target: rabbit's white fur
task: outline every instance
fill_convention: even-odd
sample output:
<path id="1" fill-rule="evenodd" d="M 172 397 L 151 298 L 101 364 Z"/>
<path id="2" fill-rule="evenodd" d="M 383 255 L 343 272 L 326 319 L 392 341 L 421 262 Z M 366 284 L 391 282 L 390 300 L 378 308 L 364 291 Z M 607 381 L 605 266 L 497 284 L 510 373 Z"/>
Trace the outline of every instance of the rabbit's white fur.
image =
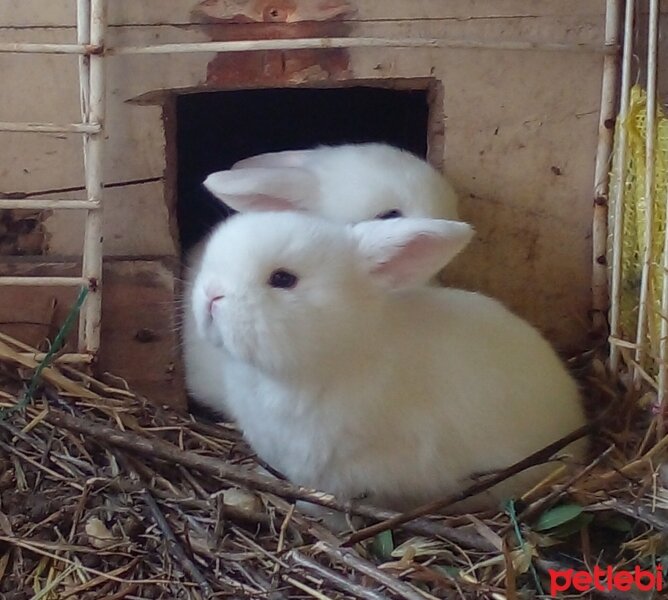
<path id="1" fill-rule="evenodd" d="M 395 209 L 410 217 L 428 217 L 458 220 L 457 197 L 450 183 L 432 166 L 411 153 L 385 144 L 367 143 L 336 146 L 323 146 L 310 150 L 287 151 L 259 155 L 237 162 L 231 170 L 215 173 L 206 178 L 205 185 L 210 192 L 231 207 L 242 212 L 276 210 L 287 210 L 312 212 L 336 221 L 348 223 L 371 219 Z M 197 401 L 218 413 L 225 413 L 225 400 L 222 395 L 223 377 L 222 365 L 226 358 L 225 353 L 197 336 L 190 298 L 192 279 L 197 272 L 206 243 L 206 238 L 191 250 L 186 260 L 184 295 L 183 340 L 186 386 Z"/>
<path id="2" fill-rule="evenodd" d="M 464 223 L 426 219 L 371 221 L 346 226 L 305 214 L 285 212 L 236 215 L 221 225 L 210 238 L 194 286 L 192 299 L 198 334 L 230 354 L 221 364 L 223 389 L 218 390 L 256 453 L 296 483 L 328 491 L 346 500 L 365 495 L 375 504 L 402 509 L 460 489 L 470 475 L 506 467 L 584 424 L 578 388 L 547 341 L 531 326 L 492 299 L 476 293 L 421 285 L 468 243 L 473 230 Z M 280 268 L 300 277 L 294 289 L 277 289 L 268 284 L 269 275 Z M 539 475 L 534 471 L 512 480 L 491 495 L 494 500 L 515 492 Z M 580 459 L 585 445 L 577 444 L 570 449 Z"/>
<path id="3" fill-rule="evenodd" d="M 244 212 L 251 210 L 256 202 L 261 210 L 286 208 L 312 212 L 332 220 L 348 223 L 371 219 L 390 210 L 400 210 L 406 217 L 428 217 L 458 220 L 457 197 L 450 183 L 431 165 L 409 152 L 386 144 L 365 143 L 334 146 L 321 146 L 315 149 L 278 152 L 259 155 L 237 162 L 232 169 L 211 174 L 203 183 L 213 194 L 225 203 L 231 196 L 234 203 L 243 196 Z"/>

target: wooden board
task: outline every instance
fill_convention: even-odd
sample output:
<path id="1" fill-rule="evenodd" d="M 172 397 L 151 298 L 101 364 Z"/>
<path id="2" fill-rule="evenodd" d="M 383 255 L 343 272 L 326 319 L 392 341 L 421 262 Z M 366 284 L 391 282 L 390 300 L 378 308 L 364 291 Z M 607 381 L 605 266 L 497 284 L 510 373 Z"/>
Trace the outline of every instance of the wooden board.
<path id="1" fill-rule="evenodd" d="M 185 398 L 175 322 L 175 267 L 164 260 L 107 260 L 104 267 L 102 347 L 95 369 L 99 373 L 108 372 L 125 380 L 132 389 L 157 404 L 165 404 L 180 408 L 185 407 Z M 2 300 L 0 304 L 0 330 L 31 345 L 45 349 L 44 340 L 53 339 L 77 295 L 74 289 L 58 287 L 42 288 L 37 294 L 35 288 L 17 287 L 1 287 Z M 77 260 L 57 263 L 24 258 L 5 259 L 0 264 L 0 275 L 12 275 L 77 276 L 81 270 Z M 68 349 L 74 352 L 76 344 L 76 329 L 68 341 Z"/>
<path id="2" fill-rule="evenodd" d="M 431 79 L 439 91 L 432 105 L 430 160 L 443 167 L 462 196 L 462 212 L 478 230 L 477 240 L 449 271 L 449 282 L 495 295 L 543 330 L 562 348 L 576 350 L 585 344 L 590 303 L 592 192 L 603 57 L 595 53 L 437 49 L 356 48 L 347 51 L 343 69 L 322 69 L 317 51 L 289 69 L 277 69 L 273 79 L 257 76 L 267 66 L 280 65 L 284 54 L 260 53 L 250 78 L 254 86 L 325 86 Z M 334 29 L 356 37 L 399 37 L 600 44 L 603 39 L 605 1 L 479 0 L 334 0 L 330 3 L 283 0 L 270 1 L 116 0 L 110 4 L 112 24 L 107 36 L 110 46 L 189 42 L 269 36 L 286 37 Z M 167 161 L 161 106 L 137 103 L 137 97 L 160 102 L 179 93 L 234 87 L 236 82 L 208 77 L 218 54 L 208 53 L 109 57 L 107 140 L 105 148 L 105 182 L 126 184 L 108 191 L 105 198 L 105 253 L 110 256 L 176 255 L 173 221 L 167 208 L 171 192 L 164 185 Z M 2 120 L 78 120 L 76 57 L 57 57 L 0 55 Z M 3 134 L 0 149 L 0 191 L 33 191 L 83 185 L 81 141 L 75 136 Z M 0 30 L 5 41 L 73 41 L 73 1 L 44 3 L 39 0 L 0 0 L 0 25 L 14 20 L 20 28 Z M 47 252 L 56 255 L 79 252 L 82 229 L 81 214 L 51 214 L 45 221 Z M 250 86 L 249 77 L 236 80 L 237 87 Z M 235 68 L 220 69 L 234 80 Z M 134 185 L 130 181 L 147 179 L 151 182 Z M 234 67 L 235 54 L 226 57 Z"/>
<path id="3" fill-rule="evenodd" d="M 357 21 L 409 19 L 483 19 L 596 14 L 603 14 L 606 0 L 496 0 L 376 0 L 348 0 L 352 10 L 346 12 L 344 18 Z M 260 4 L 265 11 L 275 6 L 280 14 L 286 5 L 294 7 L 292 14 L 307 16 L 313 12 L 313 8 L 323 4 L 321 0 L 263 0 L 204 0 L 200 2 L 189 0 L 110 0 L 110 22 L 114 25 L 134 25 L 189 24 L 206 22 L 214 14 L 225 16 L 258 13 L 255 5 Z M 72 26 L 76 23 L 76 0 L 62 0 L 46 3 L 42 0 L 0 0 L 0 26 L 27 27 L 43 26 L 52 27 Z"/>
<path id="4" fill-rule="evenodd" d="M 146 396 L 155 404 L 185 407 L 185 392 L 180 364 L 179 341 L 176 323 L 176 290 L 175 267 L 164 261 L 138 260 L 116 260 L 108 262 L 104 277 L 102 340 L 98 367 L 100 371 L 108 371 L 124 378 L 134 390 Z"/>

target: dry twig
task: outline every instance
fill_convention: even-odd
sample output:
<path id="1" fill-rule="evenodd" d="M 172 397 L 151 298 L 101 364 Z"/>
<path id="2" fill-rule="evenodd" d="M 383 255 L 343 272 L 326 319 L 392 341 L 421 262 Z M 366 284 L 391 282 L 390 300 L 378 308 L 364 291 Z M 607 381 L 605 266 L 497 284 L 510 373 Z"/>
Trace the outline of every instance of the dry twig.
<path id="1" fill-rule="evenodd" d="M 151 515 L 160 529 L 166 540 L 168 549 L 179 562 L 186 571 L 200 587 L 206 598 L 210 598 L 213 593 L 211 586 L 192 560 L 189 558 L 151 494 L 148 490 L 144 490 L 142 495 L 145 503 Z"/>

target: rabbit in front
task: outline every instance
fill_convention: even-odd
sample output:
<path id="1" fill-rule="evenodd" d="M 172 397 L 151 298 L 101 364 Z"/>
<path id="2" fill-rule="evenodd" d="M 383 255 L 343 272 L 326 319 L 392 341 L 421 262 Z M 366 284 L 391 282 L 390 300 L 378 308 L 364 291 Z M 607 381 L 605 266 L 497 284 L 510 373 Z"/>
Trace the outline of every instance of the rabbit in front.
<path id="1" fill-rule="evenodd" d="M 385 144 L 365 143 L 334 146 L 322 146 L 309 150 L 297 150 L 264 154 L 245 159 L 235 164 L 232 169 L 211 174 L 204 183 L 208 190 L 229 207 L 242 212 L 276 210 L 312 212 L 337 222 L 350 223 L 366 220 L 404 217 L 428 217 L 458 220 L 457 197 L 451 185 L 435 168 L 411 153 Z M 186 386 L 196 401 L 218 414 L 227 416 L 226 400 L 221 391 L 223 387 L 221 364 L 226 360 L 225 352 L 197 336 L 194 316 L 190 302 L 192 280 L 198 270 L 207 238 L 192 249 L 186 261 L 184 295 L 183 340 Z"/>
<path id="2" fill-rule="evenodd" d="M 462 222 L 414 218 L 367 221 L 349 226 L 295 211 L 237 214 L 214 231 L 206 246 L 191 294 L 197 335 L 227 353 L 221 381 L 228 408 L 257 454 L 298 484 L 329 491 L 344 500 L 365 496 L 373 504 L 401 510 L 461 489 L 471 475 L 506 467 L 585 424 L 578 387 L 549 344 L 532 326 L 489 297 L 474 292 L 423 285 L 467 245 L 473 233 L 470 226 Z M 483 502 L 488 506 L 516 493 L 545 473 L 537 466 L 490 490 Z M 587 446 L 583 439 L 567 449 L 579 461 Z"/>

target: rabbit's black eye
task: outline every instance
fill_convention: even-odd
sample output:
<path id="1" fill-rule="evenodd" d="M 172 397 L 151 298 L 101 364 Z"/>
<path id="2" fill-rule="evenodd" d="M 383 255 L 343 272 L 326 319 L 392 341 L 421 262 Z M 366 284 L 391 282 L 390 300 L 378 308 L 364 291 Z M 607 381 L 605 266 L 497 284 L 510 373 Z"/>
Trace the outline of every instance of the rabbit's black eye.
<path id="1" fill-rule="evenodd" d="M 298 277 L 289 271 L 282 269 L 278 269 L 272 272 L 268 280 L 268 284 L 273 288 L 286 289 L 290 289 L 296 286 L 298 281 Z"/>
<path id="2" fill-rule="evenodd" d="M 385 220 L 403 217 L 402 211 L 398 209 L 394 209 L 378 214 L 375 219 Z"/>

